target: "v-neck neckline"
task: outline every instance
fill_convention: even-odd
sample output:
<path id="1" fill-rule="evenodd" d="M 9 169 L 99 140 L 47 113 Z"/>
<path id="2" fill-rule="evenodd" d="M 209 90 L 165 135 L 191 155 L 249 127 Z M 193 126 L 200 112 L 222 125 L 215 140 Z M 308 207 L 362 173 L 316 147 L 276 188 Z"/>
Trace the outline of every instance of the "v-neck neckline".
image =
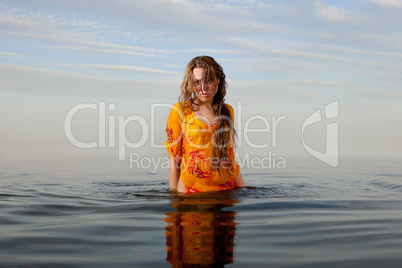
<path id="1" fill-rule="evenodd" d="M 197 120 L 203 124 L 209 127 L 216 127 L 217 125 L 217 123 L 216 123 L 212 125 L 207 124 L 198 118 L 193 109 L 192 112 L 194 116 L 196 119 Z"/>

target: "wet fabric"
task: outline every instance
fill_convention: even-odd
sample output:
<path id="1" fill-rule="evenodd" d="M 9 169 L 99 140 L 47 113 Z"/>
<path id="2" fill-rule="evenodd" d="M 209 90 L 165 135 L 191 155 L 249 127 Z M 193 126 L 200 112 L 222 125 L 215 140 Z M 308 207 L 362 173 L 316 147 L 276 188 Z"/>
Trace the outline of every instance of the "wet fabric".
<path id="1" fill-rule="evenodd" d="M 180 176 L 185 187 L 187 193 L 229 190 L 237 187 L 236 177 L 239 173 L 239 167 L 235 160 L 234 147 L 233 138 L 228 146 L 228 158 L 221 161 L 213 157 L 213 134 L 217 125 L 208 125 L 197 118 L 191 107 L 189 102 L 186 102 L 183 108 L 180 103 L 175 104 L 172 109 L 169 116 L 166 129 L 167 137 L 165 144 L 167 150 L 171 157 L 181 164 Z M 230 111 L 231 117 L 224 120 L 230 120 L 234 119 L 234 113 L 233 109 L 230 105 L 226 104 Z"/>

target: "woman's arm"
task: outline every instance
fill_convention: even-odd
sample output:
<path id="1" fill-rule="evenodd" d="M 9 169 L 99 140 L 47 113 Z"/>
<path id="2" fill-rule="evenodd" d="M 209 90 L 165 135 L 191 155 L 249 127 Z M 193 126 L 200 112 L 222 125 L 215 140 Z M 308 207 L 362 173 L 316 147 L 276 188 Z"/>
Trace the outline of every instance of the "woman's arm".
<path id="1" fill-rule="evenodd" d="M 245 185 L 245 184 L 242 177 L 240 170 L 239 173 L 236 179 L 236 180 L 238 187 L 244 187 Z"/>
<path id="2" fill-rule="evenodd" d="M 180 176 L 180 165 L 170 154 L 169 156 L 169 190 L 175 190 L 177 189 L 178 183 Z"/>

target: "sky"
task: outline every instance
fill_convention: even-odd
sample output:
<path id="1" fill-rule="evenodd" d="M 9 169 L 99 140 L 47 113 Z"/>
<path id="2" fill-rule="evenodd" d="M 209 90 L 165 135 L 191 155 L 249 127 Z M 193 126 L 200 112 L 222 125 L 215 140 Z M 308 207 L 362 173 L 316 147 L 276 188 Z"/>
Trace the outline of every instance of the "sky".
<path id="1" fill-rule="evenodd" d="M 235 125 L 238 131 L 238 153 L 265 156 L 270 152 L 282 157 L 299 156 L 313 157 L 302 143 L 302 126 L 306 119 L 319 109 L 324 119 L 304 129 L 304 143 L 318 152 L 325 153 L 327 123 L 338 123 L 339 156 L 402 156 L 402 90 L 402 0 L 310 1 L 234 1 L 149 0 L 145 1 L 113 0 L 82 1 L 70 0 L 0 0 L 0 139 L 1 143 L 0 160 L 51 158 L 104 156 L 117 161 L 122 144 L 126 154 L 133 152 L 143 155 L 167 155 L 162 143 L 166 140 L 165 127 L 170 105 L 177 102 L 186 65 L 194 56 L 207 55 L 214 57 L 224 68 L 228 84 L 226 102 L 233 106 L 236 114 Z M 95 148 L 82 149 L 72 144 L 66 136 L 66 118 L 72 108 L 81 104 L 95 105 L 95 109 L 88 108 L 77 111 L 71 119 L 71 128 L 75 139 L 85 143 L 98 142 Z M 338 101 L 338 118 L 325 119 L 324 106 Z M 104 132 L 99 121 L 102 103 L 106 106 Z M 145 143 L 137 148 L 126 148 L 123 137 L 129 144 Z M 246 127 L 263 131 L 244 133 Z M 274 121 L 281 117 L 274 132 Z M 103 135 L 106 140 L 105 147 L 101 145 Z"/>

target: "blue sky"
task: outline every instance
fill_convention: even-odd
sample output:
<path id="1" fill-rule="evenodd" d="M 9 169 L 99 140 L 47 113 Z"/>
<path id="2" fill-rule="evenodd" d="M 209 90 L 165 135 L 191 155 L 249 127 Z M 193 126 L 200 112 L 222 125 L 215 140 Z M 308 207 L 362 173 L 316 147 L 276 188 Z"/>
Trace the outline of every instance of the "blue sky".
<path id="1" fill-rule="evenodd" d="M 282 155 L 309 155 L 301 145 L 300 132 L 303 121 L 315 111 L 334 101 L 339 101 L 340 156 L 400 156 L 402 149 L 400 138 L 402 134 L 402 30 L 402 0 L 320 1 L 218 1 L 154 0 L 146 1 L 110 0 L 86 1 L 64 0 L 0 0 L 0 110 L 2 151 L 0 155 L 3 159 L 10 157 L 44 155 L 82 154 L 82 149 L 73 148 L 64 135 L 64 118 L 71 107 L 84 102 L 116 104 L 117 110 L 107 115 L 139 115 L 149 120 L 151 103 L 176 103 L 185 67 L 190 59 L 199 55 L 212 55 L 224 68 L 229 86 L 226 101 L 236 109 L 240 104 L 243 123 L 253 115 L 260 115 L 269 119 L 273 116 L 287 115 L 278 132 L 278 147 L 268 149 Z M 97 114 L 93 111 L 84 111 L 75 117 L 74 132 L 80 139 L 90 141 L 97 138 Z M 308 130 L 308 142 L 319 150 L 325 141 L 325 123 Z M 168 110 L 158 111 L 156 140 L 163 143 L 165 122 Z M 138 140 L 138 127 L 134 124 L 126 129 L 132 141 Z M 266 133 L 254 135 L 255 143 L 262 143 L 273 138 Z M 254 150 L 242 145 L 239 151 L 265 155 L 268 150 Z M 151 149 L 148 145 L 140 150 L 152 154 L 166 154 L 164 149 Z M 96 153 L 102 152 L 116 159 L 116 150 L 90 150 Z"/>

